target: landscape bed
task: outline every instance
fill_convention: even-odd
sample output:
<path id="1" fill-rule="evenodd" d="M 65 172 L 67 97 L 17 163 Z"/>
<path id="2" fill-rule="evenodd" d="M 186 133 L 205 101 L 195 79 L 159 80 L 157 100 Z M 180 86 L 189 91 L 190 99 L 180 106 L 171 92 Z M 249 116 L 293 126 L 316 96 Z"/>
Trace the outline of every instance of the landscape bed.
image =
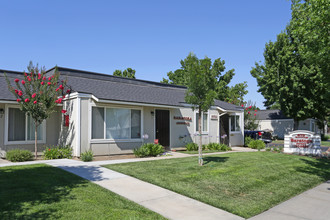
<path id="1" fill-rule="evenodd" d="M 47 165 L 39 164 L 40 165 L 18 166 L 4 167 L 0 169 L 0 213 L 1 219 L 166 219 L 161 216 L 139 205 L 124 198 L 97 185 L 65 171 Z"/>
<path id="2" fill-rule="evenodd" d="M 317 185 L 330 179 L 330 160 L 283 154 L 268 152 L 243 152 L 241 153 L 230 153 L 218 155 L 204 156 L 204 166 L 198 166 L 197 157 L 193 157 L 174 159 L 107 165 L 105 167 L 137 178 L 168 189 L 222 209 L 243 217 L 248 218 L 258 214 L 284 201 Z"/>

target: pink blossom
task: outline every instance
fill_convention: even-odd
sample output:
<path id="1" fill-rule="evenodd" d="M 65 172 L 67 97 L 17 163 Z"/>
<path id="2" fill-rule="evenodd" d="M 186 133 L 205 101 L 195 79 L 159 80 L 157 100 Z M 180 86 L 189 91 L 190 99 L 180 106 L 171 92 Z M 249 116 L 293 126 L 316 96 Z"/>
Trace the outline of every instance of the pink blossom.
<path id="1" fill-rule="evenodd" d="M 58 88 L 55 90 L 58 91 L 60 89 Z"/>
<path id="2" fill-rule="evenodd" d="M 21 82 L 24 86 L 25 82 L 23 79 Z"/>
<path id="3" fill-rule="evenodd" d="M 15 88 L 15 93 L 18 94 L 18 90 L 16 89 Z"/>
<path id="4" fill-rule="evenodd" d="M 17 99 L 17 102 L 20 102 L 21 100 L 22 99 Z"/>
<path id="5" fill-rule="evenodd" d="M 34 93 L 33 95 L 32 93 L 32 98 L 35 98 L 36 97 L 36 93 Z"/>
<path id="6" fill-rule="evenodd" d="M 14 81 L 17 83 L 19 82 L 19 79 L 16 78 Z"/>
<path id="7" fill-rule="evenodd" d="M 63 90 L 64 88 L 62 84 L 61 86 L 60 84 L 59 89 Z"/>
<path id="8" fill-rule="evenodd" d="M 250 111 L 247 113 L 250 114 Z"/>
<path id="9" fill-rule="evenodd" d="M 48 79 L 50 82 L 52 78 L 50 77 Z"/>
<path id="10" fill-rule="evenodd" d="M 41 75 L 42 74 L 38 73 L 38 79 L 41 79 Z"/>
<path id="11" fill-rule="evenodd" d="M 42 81 L 41 84 L 42 85 L 46 84 Z"/>
<path id="12" fill-rule="evenodd" d="M 48 84 L 49 87 L 51 84 L 51 82 L 46 83 Z"/>
<path id="13" fill-rule="evenodd" d="M 61 111 L 64 115 L 67 111 L 63 109 L 63 110 Z"/>
<path id="14" fill-rule="evenodd" d="M 27 97 L 25 100 L 26 103 L 30 101 Z"/>
<path id="15" fill-rule="evenodd" d="M 31 79 L 28 75 L 27 80 L 30 81 L 31 81 Z"/>
<path id="16" fill-rule="evenodd" d="M 45 75 L 42 79 L 42 80 L 46 80 L 46 79 Z"/>
<path id="17" fill-rule="evenodd" d="M 244 107 L 243 103 L 241 106 L 242 107 Z"/>
<path id="18" fill-rule="evenodd" d="M 256 113 L 253 115 L 256 116 Z"/>
<path id="19" fill-rule="evenodd" d="M 68 94 L 72 91 L 69 89 L 65 92 Z"/>
<path id="20" fill-rule="evenodd" d="M 37 104 L 37 101 L 36 100 L 32 103 Z"/>
<path id="21" fill-rule="evenodd" d="M 23 94 L 22 91 L 18 91 L 17 95 L 18 94 L 20 96 L 24 95 Z"/>

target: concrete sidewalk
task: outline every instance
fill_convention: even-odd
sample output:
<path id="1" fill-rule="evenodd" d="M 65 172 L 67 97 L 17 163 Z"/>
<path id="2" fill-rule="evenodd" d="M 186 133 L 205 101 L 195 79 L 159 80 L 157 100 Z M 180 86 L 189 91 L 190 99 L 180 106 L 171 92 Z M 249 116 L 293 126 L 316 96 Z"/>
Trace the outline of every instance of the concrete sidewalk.
<path id="1" fill-rule="evenodd" d="M 65 159 L 61 160 L 53 160 L 46 163 L 47 164 L 63 169 L 95 183 L 107 189 L 158 213 L 167 218 L 172 219 L 207 220 L 219 220 L 224 219 L 229 220 L 244 219 L 240 217 L 225 211 L 195 200 L 160 187 L 114 171 L 95 165 L 87 164 L 83 162 Z"/>
<path id="2" fill-rule="evenodd" d="M 263 219 L 272 220 L 276 220 L 280 219 L 287 220 L 329 220 L 330 218 L 330 180 L 318 186 L 305 192 L 286 201 L 254 217 L 250 218 L 250 220 L 265 220 Z"/>

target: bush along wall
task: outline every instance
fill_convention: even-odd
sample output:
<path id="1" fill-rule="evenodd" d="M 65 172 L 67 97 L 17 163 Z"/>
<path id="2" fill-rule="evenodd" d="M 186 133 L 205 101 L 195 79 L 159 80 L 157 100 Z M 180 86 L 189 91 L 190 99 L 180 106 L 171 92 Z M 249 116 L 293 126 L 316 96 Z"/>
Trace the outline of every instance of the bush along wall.
<path id="1" fill-rule="evenodd" d="M 43 152 L 44 159 L 48 159 L 46 160 L 53 159 L 59 159 L 66 158 L 71 159 L 72 157 L 72 147 L 68 145 L 66 146 L 58 146 L 46 147 L 46 148 Z"/>
<path id="2" fill-rule="evenodd" d="M 144 144 L 140 147 L 133 150 L 135 156 L 138 157 L 145 157 L 156 156 L 160 154 L 164 153 L 164 147 L 161 145 L 159 144 L 147 143 L 145 144 Z"/>
<path id="3" fill-rule="evenodd" d="M 13 150 L 9 150 L 6 154 L 6 159 L 12 162 L 20 162 L 32 160 L 33 156 L 31 151 L 25 150 L 15 149 Z"/>

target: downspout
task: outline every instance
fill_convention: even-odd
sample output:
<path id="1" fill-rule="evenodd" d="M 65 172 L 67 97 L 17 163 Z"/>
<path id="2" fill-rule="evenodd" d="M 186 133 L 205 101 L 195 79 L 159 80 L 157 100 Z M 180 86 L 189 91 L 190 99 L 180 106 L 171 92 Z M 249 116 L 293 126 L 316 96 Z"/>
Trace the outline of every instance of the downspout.
<path id="1" fill-rule="evenodd" d="M 78 95 L 77 100 L 77 135 L 76 152 L 76 156 L 79 157 L 80 157 L 81 147 L 80 149 L 81 141 L 81 99 Z"/>

